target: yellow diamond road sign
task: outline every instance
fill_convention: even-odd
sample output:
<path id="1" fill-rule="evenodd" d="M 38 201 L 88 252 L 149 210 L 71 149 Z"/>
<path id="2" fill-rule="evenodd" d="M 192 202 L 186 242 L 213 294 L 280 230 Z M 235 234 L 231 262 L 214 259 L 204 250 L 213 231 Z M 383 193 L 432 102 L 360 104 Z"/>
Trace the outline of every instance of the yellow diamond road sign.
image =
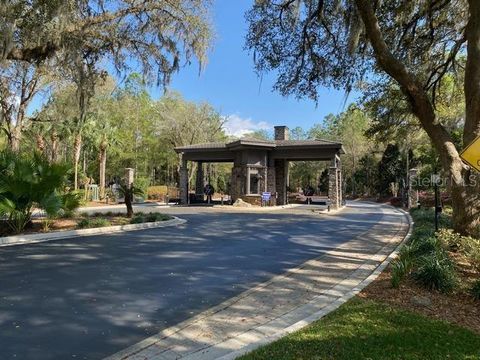
<path id="1" fill-rule="evenodd" d="M 480 136 L 473 141 L 462 151 L 460 155 L 462 159 L 472 167 L 478 171 L 480 172 Z"/>

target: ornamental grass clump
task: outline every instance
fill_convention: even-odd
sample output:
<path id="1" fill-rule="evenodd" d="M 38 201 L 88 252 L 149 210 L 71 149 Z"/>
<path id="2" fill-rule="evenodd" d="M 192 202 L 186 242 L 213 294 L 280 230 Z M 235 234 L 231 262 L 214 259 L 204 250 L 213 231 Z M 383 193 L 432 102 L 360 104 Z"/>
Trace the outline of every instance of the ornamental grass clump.
<path id="1" fill-rule="evenodd" d="M 430 290 L 437 290 L 446 293 L 451 292 L 455 287 L 457 283 L 457 278 L 453 263 L 446 252 L 444 250 L 440 250 L 421 256 L 418 260 L 418 266 L 413 272 L 413 277 L 417 283 Z"/>
<path id="2" fill-rule="evenodd" d="M 428 209 L 413 209 L 411 213 L 415 223 L 411 239 L 408 244 L 403 246 L 397 259 L 392 262 L 391 271 L 392 276 L 391 281 L 392 287 L 397 288 L 403 280 L 409 277 L 413 279 L 420 285 L 429 289 L 433 289 L 448 293 L 454 289 L 457 283 L 457 278 L 455 268 L 453 263 L 449 256 L 447 249 L 450 248 L 450 242 L 456 241 L 447 241 L 437 234 L 435 234 L 432 222 L 432 211 Z"/>
<path id="3" fill-rule="evenodd" d="M 391 283 L 394 288 L 398 288 L 400 284 L 410 273 L 415 263 L 414 258 L 415 260 L 414 253 L 414 248 L 410 245 L 404 245 L 400 250 L 398 258 L 392 262 L 392 276 Z"/>

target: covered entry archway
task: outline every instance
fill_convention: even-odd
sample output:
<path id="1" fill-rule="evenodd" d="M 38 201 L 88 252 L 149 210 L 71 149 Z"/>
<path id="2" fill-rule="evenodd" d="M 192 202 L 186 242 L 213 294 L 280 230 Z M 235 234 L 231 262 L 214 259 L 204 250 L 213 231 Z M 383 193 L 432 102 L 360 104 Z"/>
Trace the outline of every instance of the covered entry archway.
<path id="1" fill-rule="evenodd" d="M 204 162 L 233 162 L 230 187 L 230 194 L 233 201 L 240 199 L 253 204 L 260 204 L 262 192 L 270 192 L 276 195 L 276 205 L 285 205 L 287 201 L 288 161 L 329 161 L 329 188 L 328 195 L 332 210 L 340 207 L 343 199 L 342 188 L 342 176 L 340 155 L 344 153 L 341 143 L 325 140 L 290 140 L 287 126 L 275 126 L 275 140 L 242 139 L 227 143 L 217 143 L 199 144 L 175 148 L 175 151 L 181 155 L 180 180 L 180 200 L 182 204 L 188 204 L 188 172 L 187 167 L 188 161 L 195 161 L 200 164 Z M 197 174 L 197 179 L 202 178 L 201 174 Z M 201 165 L 196 169 L 202 169 Z"/>

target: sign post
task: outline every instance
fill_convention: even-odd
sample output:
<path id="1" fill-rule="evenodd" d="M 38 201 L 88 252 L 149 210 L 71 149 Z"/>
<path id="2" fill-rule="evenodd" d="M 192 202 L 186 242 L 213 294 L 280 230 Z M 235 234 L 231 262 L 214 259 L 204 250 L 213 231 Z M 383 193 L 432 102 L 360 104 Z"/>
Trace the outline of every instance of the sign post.
<path id="1" fill-rule="evenodd" d="M 440 181 L 440 176 L 436 173 L 432 175 L 432 182 L 434 183 L 435 201 L 435 231 L 436 233 L 439 229 L 439 216 L 442 210 L 439 201 L 439 197 L 438 188 Z"/>
<path id="2" fill-rule="evenodd" d="M 480 136 L 479 136 L 468 145 L 460 154 L 461 159 L 464 161 L 473 168 L 479 172 L 480 172 Z"/>
<path id="3" fill-rule="evenodd" d="M 266 205 L 270 200 L 271 198 L 271 192 L 263 192 L 262 195 L 262 206 Z"/>

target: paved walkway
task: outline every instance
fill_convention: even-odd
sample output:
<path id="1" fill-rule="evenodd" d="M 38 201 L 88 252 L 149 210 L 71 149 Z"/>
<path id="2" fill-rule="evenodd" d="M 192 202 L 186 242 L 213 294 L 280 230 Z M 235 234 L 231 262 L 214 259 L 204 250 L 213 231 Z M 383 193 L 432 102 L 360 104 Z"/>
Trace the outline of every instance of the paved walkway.
<path id="1" fill-rule="evenodd" d="M 166 329 L 154 336 L 109 357 L 108 360 L 128 359 L 133 360 L 214 359 L 232 359 L 261 345 L 265 344 L 300 328 L 311 322 L 320 318 L 360 291 L 371 279 L 371 275 L 405 237 L 409 229 L 408 218 L 401 212 L 389 207 L 381 207 L 382 217 L 374 227 L 359 235 L 354 239 L 337 247 L 333 247 L 324 254 L 278 276 L 214 307 L 178 325 Z"/>

